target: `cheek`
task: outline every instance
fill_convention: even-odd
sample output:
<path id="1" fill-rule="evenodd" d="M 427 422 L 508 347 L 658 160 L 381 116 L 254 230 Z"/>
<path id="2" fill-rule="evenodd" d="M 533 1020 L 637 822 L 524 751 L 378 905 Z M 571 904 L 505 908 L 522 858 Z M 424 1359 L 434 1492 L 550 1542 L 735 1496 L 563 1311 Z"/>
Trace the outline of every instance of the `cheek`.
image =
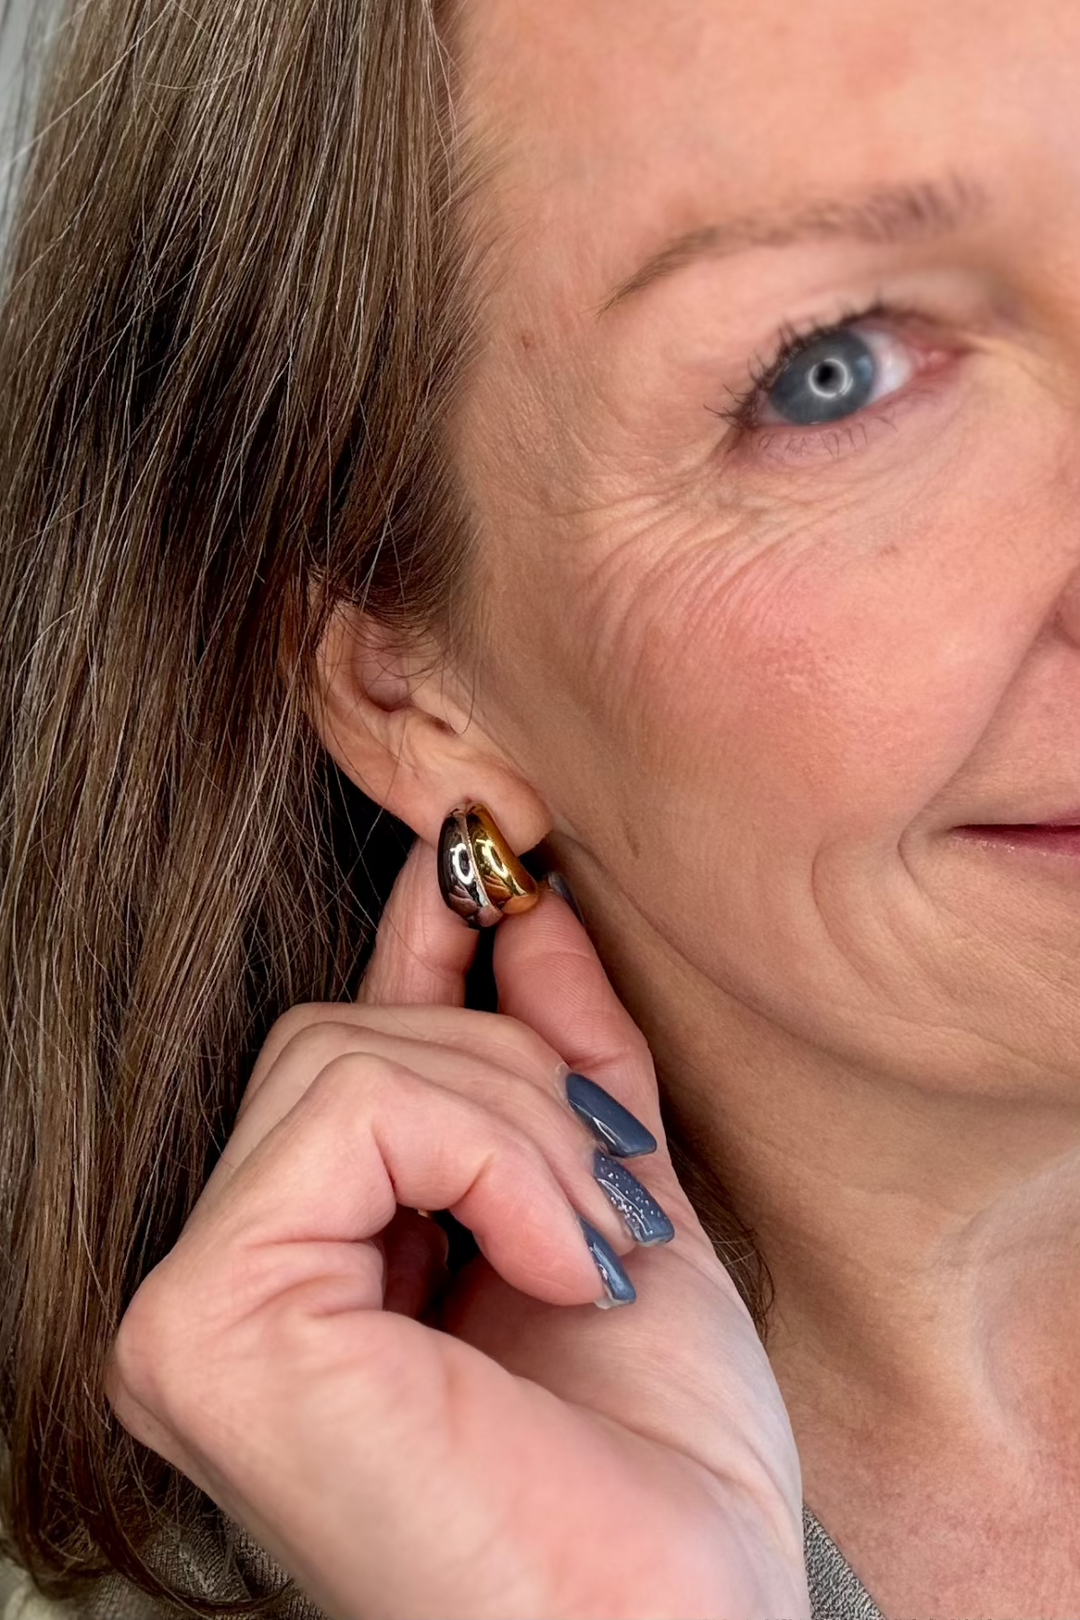
<path id="1" fill-rule="evenodd" d="M 1018 540 L 1017 507 L 998 480 L 992 503 L 970 491 L 939 492 L 923 503 L 881 502 L 899 516 L 871 519 L 838 503 L 783 521 L 773 516 L 749 535 L 670 538 L 654 530 L 638 532 L 609 554 L 581 599 L 589 656 L 579 676 L 591 721 L 592 749 L 607 779 L 606 816 L 618 795 L 658 801 L 719 836 L 737 828 L 764 846 L 783 846 L 785 861 L 805 856 L 826 842 L 876 845 L 886 851 L 962 767 L 990 723 L 1052 601 L 1050 559 Z M 1024 497 L 1025 523 L 1032 528 L 1053 529 L 1045 501 L 1040 515 Z"/>
<path id="2" fill-rule="evenodd" d="M 951 409 L 910 415 L 895 440 L 816 472 L 728 472 L 709 443 L 689 454 L 657 456 L 653 437 L 593 413 L 591 432 L 566 432 L 555 454 L 504 458 L 504 477 L 488 483 L 501 496 L 492 526 L 490 595 L 502 624 L 520 626 L 490 645 L 485 696 L 520 765 L 584 842 L 619 866 L 611 829 L 624 829 L 624 854 L 636 859 L 662 818 L 684 818 L 698 842 L 738 844 L 740 860 L 804 871 L 824 845 L 888 859 L 914 818 L 943 820 L 937 798 L 962 821 L 970 781 L 979 789 L 978 751 L 1076 563 L 1080 481 L 1071 413 L 1040 381 L 994 357 L 956 388 Z M 507 461 L 524 474 L 512 490 L 504 482 Z"/>

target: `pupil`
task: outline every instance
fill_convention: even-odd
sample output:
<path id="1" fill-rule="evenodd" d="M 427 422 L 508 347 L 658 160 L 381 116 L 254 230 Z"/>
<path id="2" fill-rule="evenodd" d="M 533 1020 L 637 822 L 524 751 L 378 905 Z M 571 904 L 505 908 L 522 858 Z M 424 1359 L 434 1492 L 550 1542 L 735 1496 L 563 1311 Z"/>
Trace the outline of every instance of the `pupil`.
<path id="1" fill-rule="evenodd" d="M 861 409 L 871 397 L 875 378 L 875 358 L 866 342 L 854 334 L 841 332 L 817 338 L 789 362 L 769 392 L 768 402 L 785 419 L 799 425 L 816 425 L 840 419 Z"/>
<path id="2" fill-rule="evenodd" d="M 820 363 L 815 369 L 811 379 L 812 385 L 822 397 L 835 397 L 851 386 L 851 377 L 845 366 L 834 361 Z"/>

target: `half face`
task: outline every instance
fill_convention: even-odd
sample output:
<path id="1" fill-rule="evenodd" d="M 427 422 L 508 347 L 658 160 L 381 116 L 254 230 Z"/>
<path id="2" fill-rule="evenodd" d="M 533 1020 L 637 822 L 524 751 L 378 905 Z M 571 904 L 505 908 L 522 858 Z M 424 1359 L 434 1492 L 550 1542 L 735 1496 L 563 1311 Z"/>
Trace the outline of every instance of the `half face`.
<path id="1" fill-rule="evenodd" d="M 552 809 L 555 848 L 598 912 L 634 927 L 640 986 L 683 973 L 820 1048 L 927 1083 L 1006 1085 L 1029 1070 L 1074 1086 L 1080 1065 L 1080 858 L 958 832 L 959 827 L 1080 819 L 1080 9 L 1064 0 L 887 3 L 689 0 L 483 0 L 462 17 L 467 114 L 500 159 L 481 222 L 493 240 L 485 340 L 459 426 L 458 454 L 480 525 L 477 584 L 488 626 L 474 688 L 482 721 Z"/>

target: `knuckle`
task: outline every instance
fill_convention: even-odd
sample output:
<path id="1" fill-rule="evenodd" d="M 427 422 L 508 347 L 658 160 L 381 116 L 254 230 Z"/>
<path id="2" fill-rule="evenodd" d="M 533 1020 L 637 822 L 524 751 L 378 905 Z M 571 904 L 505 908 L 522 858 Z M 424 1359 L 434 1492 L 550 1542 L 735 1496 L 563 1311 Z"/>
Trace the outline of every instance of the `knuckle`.
<path id="1" fill-rule="evenodd" d="M 596 1072 L 597 1076 L 620 1076 L 633 1079 L 651 1087 L 655 1084 L 655 1068 L 651 1050 L 645 1037 L 636 1026 L 628 1024 L 609 1039 L 605 1040 L 601 1049 L 586 1056 L 586 1062 L 592 1065 L 588 1072 Z"/>
<path id="2" fill-rule="evenodd" d="M 652 1053 L 644 1035 L 636 1026 L 630 1026 L 614 1047 L 614 1057 L 616 1062 L 624 1063 L 628 1068 L 652 1075 L 654 1071 Z"/>
<path id="3" fill-rule="evenodd" d="M 414 1072 L 392 1059 L 380 1054 L 362 1050 L 340 1050 L 341 1046 L 322 1064 L 309 1089 L 314 1093 L 335 1097 L 344 1096 L 355 1107 L 358 1094 L 370 1105 L 379 1094 L 425 1083 Z"/>
<path id="4" fill-rule="evenodd" d="M 323 1004 L 298 1004 L 279 1017 L 269 1032 L 247 1086 L 238 1119 L 273 1077 L 275 1086 L 285 1086 L 289 1092 L 301 1094 L 305 1084 L 327 1064 L 356 1042 L 361 1033 L 356 1025 L 330 1015 L 338 1003 Z"/>
<path id="5" fill-rule="evenodd" d="M 138 1412 L 159 1408 L 165 1404 L 165 1392 L 176 1379 L 187 1357 L 180 1358 L 180 1366 L 172 1352 L 178 1342 L 181 1321 L 190 1335 L 192 1320 L 186 1302 L 178 1301 L 163 1263 L 143 1280 L 125 1311 L 111 1349 L 109 1364 L 109 1397 L 123 1422 Z"/>
<path id="6" fill-rule="evenodd" d="M 504 1163 L 509 1159 L 516 1160 L 520 1170 L 531 1175 L 540 1174 L 549 1177 L 552 1173 L 551 1161 L 537 1137 L 524 1123 L 500 1117 L 497 1122 L 497 1153 Z"/>
<path id="7" fill-rule="evenodd" d="M 295 1003 L 279 1015 L 272 1024 L 261 1049 L 272 1062 L 295 1040 L 307 1031 L 320 1028 L 336 1021 L 333 1015 L 341 1013 L 341 1005 L 337 1003 L 315 1003 Z"/>
<path id="8" fill-rule="evenodd" d="M 297 1025 L 279 1052 L 279 1059 L 288 1059 L 290 1064 L 305 1070 L 316 1071 L 355 1048 L 363 1032 L 344 1020 L 325 1017 Z"/>
<path id="9" fill-rule="evenodd" d="M 288 1008 L 273 1021 L 264 1040 L 248 1082 L 247 1097 L 254 1096 L 290 1042 L 305 1029 L 327 1021 L 339 1004 L 335 1003 L 297 1003 Z"/>

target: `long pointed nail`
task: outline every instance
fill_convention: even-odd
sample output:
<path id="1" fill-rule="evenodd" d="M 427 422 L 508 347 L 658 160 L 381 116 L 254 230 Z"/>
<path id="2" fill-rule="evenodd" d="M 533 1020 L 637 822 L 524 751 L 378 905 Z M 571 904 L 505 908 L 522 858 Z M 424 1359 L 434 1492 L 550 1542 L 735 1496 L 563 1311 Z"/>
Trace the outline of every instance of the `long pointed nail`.
<path id="1" fill-rule="evenodd" d="M 626 1167 L 597 1149 L 594 1154 L 594 1176 L 614 1206 L 618 1210 L 631 1234 L 640 1245 L 651 1246 L 669 1242 L 674 1236 L 674 1228 L 668 1216 L 644 1186 Z"/>
<path id="2" fill-rule="evenodd" d="M 565 1082 L 567 1099 L 571 1107 L 587 1125 L 608 1152 L 622 1158 L 639 1156 L 654 1152 L 658 1143 L 648 1128 L 596 1082 L 581 1074 L 569 1073 Z"/>
<path id="3" fill-rule="evenodd" d="M 634 1286 L 614 1251 L 597 1230 L 581 1216 L 577 1216 L 590 1252 L 600 1274 L 607 1299 L 596 1300 L 597 1308 L 606 1309 L 634 1302 L 637 1296 Z"/>

